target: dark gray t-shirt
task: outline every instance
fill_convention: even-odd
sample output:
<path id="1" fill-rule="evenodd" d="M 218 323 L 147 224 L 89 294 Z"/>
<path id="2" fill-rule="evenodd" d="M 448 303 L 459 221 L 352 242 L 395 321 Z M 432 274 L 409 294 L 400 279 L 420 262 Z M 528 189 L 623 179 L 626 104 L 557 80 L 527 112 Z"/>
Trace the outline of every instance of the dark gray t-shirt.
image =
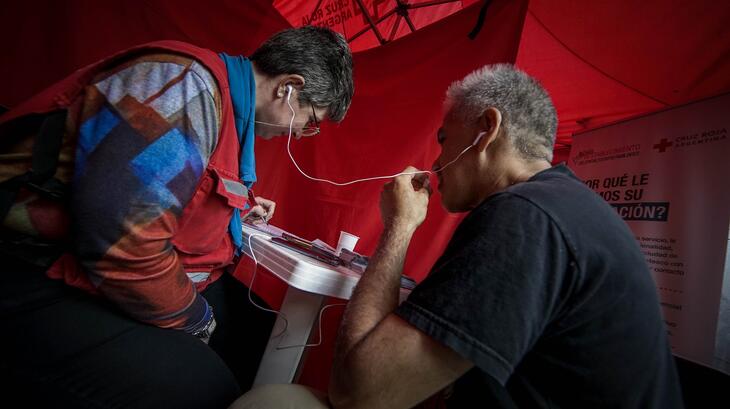
<path id="1" fill-rule="evenodd" d="M 611 207 L 587 187 L 564 165 L 558 165 L 490 197 L 471 212 L 458 227 L 445 251 L 428 276 L 396 311 L 397 315 L 474 363 L 476 367 L 457 382 L 449 407 L 481 407 L 479 402 L 499 402 L 503 407 L 556 408 L 682 408 L 681 394 L 660 311 L 654 283 L 632 233 Z"/>

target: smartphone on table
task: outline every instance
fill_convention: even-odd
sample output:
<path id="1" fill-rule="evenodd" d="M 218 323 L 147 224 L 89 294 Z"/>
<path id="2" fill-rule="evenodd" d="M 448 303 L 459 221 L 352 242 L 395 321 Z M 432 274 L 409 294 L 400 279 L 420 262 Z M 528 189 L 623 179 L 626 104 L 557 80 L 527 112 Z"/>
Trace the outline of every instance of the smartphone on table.
<path id="1" fill-rule="evenodd" d="M 282 237 L 272 237 L 270 240 L 276 244 L 330 265 L 337 266 L 341 265 L 342 261 L 337 257 L 319 248 L 307 240 L 301 239 L 288 234 L 283 234 Z"/>

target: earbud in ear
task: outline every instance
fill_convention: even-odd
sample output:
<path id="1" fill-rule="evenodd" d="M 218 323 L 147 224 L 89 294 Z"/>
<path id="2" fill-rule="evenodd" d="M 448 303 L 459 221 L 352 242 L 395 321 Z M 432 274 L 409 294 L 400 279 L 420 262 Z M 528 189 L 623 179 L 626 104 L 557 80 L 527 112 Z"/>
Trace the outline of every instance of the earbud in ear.
<path id="1" fill-rule="evenodd" d="M 288 102 L 290 98 L 293 90 L 293 86 L 291 84 L 287 84 L 286 86 L 287 90 L 287 100 Z"/>
<path id="2" fill-rule="evenodd" d="M 472 146 L 476 146 L 484 135 L 488 132 L 485 131 L 483 131 L 479 133 L 475 139 L 472 144 Z"/>

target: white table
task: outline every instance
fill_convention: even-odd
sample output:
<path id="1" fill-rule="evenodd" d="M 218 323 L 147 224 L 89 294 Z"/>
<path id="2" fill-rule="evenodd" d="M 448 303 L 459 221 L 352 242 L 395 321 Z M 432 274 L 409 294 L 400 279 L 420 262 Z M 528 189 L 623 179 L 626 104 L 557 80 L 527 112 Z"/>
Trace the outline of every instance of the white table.
<path id="1" fill-rule="evenodd" d="M 277 383 L 292 383 L 296 378 L 300 363 L 313 326 L 317 323 L 319 311 L 323 306 L 325 296 L 348 300 L 360 277 L 359 273 L 342 266 L 333 266 L 303 255 L 278 245 L 270 241 L 270 235 L 245 225 L 243 226 L 245 253 L 251 258 L 251 251 L 248 247 L 249 237 L 254 254 L 259 266 L 265 268 L 288 285 L 280 311 L 288 319 L 288 326 L 284 334 L 278 335 L 284 327 L 285 323 L 281 316 L 278 316 L 255 378 L 254 385 Z M 404 300 L 410 291 L 401 288 L 400 300 Z"/>

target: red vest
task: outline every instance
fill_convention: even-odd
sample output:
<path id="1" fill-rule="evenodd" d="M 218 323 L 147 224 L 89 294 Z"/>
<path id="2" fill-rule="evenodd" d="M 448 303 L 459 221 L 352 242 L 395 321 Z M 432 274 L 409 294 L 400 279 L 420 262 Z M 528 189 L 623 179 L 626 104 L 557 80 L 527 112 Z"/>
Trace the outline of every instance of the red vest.
<path id="1" fill-rule="evenodd" d="M 36 113 L 45 113 L 68 107 L 78 98 L 83 97 L 83 90 L 96 75 L 122 60 L 149 52 L 171 52 L 191 57 L 203 64 L 212 74 L 217 81 L 221 97 L 221 124 L 216 147 L 190 201 L 184 209 L 179 222 L 178 230 L 172 241 L 186 272 L 211 272 L 209 279 L 197 285 L 199 291 L 221 276 L 224 267 L 232 263 L 234 248 L 227 228 L 234 208 L 243 209 L 247 200 L 246 188 L 241 184 L 239 177 L 240 146 L 236 132 L 225 64 L 216 53 L 185 43 L 174 41 L 159 41 L 131 48 L 81 69 L 16 107 L 3 118 L 2 123 L 21 116 Z M 64 254 L 48 271 L 49 277 L 62 279 L 71 285 L 93 291 L 93 287 L 72 254 Z"/>

